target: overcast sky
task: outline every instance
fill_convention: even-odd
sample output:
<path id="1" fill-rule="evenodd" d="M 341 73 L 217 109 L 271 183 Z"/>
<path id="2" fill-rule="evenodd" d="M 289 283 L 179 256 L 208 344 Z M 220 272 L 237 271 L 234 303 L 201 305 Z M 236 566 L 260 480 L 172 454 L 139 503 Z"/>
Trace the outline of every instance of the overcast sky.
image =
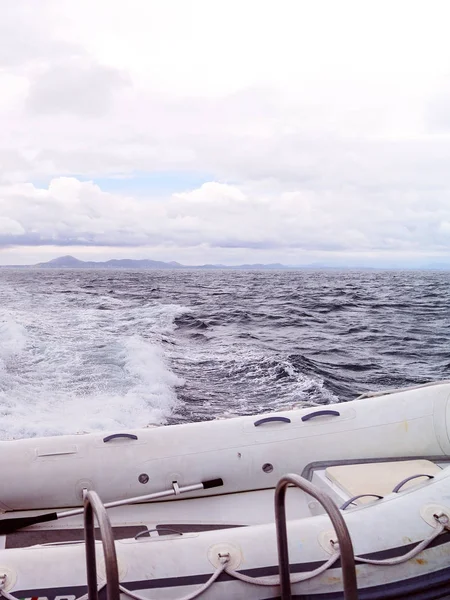
<path id="1" fill-rule="evenodd" d="M 319 261 L 344 264 L 383 263 L 420 264 L 445 260 L 450 250 L 450 7 L 448 0 L 223 0 L 0 0 L 0 264 L 29 264 L 69 253 L 89 261 L 125 257 L 181 261 L 185 264 L 263 262 L 302 264 Z"/>

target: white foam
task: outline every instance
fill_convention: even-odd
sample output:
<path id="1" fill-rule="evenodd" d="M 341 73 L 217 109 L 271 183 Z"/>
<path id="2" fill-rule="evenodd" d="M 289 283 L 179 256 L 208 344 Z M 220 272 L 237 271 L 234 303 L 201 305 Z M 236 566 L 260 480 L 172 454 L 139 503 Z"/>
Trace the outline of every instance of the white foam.
<path id="1" fill-rule="evenodd" d="M 127 398 L 139 396 L 152 406 L 153 413 L 152 418 L 158 422 L 162 422 L 171 412 L 176 404 L 177 400 L 175 389 L 185 382 L 168 368 L 167 359 L 160 346 L 145 341 L 138 336 L 133 336 L 125 341 L 124 347 L 126 351 L 125 358 L 125 369 L 135 382 L 126 395 Z"/>
<path id="2" fill-rule="evenodd" d="M 0 377 L 0 438 L 7 439 L 22 437 L 74 433 L 82 431 L 119 430 L 142 427 L 152 423 L 164 423 L 178 402 L 176 390 L 184 381 L 172 372 L 163 341 L 174 329 L 173 320 L 188 309 L 172 305 L 154 305 L 140 310 L 134 315 L 127 311 L 127 320 L 120 321 L 114 312 L 91 309 L 58 312 L 51 306 L 41 310 L 39 322 L 22 314 L 23 324 L 17 318 L 0 321 L 0 333 L 5 341 L 3 349 L 6 359 Z"/>
<path id="3" fill-rule="evenodd" d="M 24 349 L 27 343 L 27 336 L 26 329 L 21 325 L 15 321 L 11 314 L 3 310 L 0 313 L 0 369 L 6 369 L 6 362 L 13 357 L 21 353 Z"/>

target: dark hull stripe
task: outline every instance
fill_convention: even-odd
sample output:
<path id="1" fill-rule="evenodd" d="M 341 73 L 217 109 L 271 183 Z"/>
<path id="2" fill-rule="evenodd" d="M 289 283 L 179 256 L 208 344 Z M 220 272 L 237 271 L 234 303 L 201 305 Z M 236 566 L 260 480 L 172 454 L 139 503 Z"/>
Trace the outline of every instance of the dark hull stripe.
<path id="1" fill-rule="evenodd" d="M 358 596 L 359 600 L 436 600 L 450 594 L 450 567 L 439 571 L 408 579 L 358 590 Z M 310 595 L 312 594 L 293 595 L 292 598 L 298 600 L 342 600 L 342 592 Z"/>
<path id="2" fill-rule="evenodd" d="M 387 600 L 391 598 L 422 600 L 437 599 L 446 593 L 450 594 L 450 567 L 432 573 L 428 573 L 402 581 L 362 589 L 358 592 L 360 600 Z M 132 591 L 195 585 L 200 585 L 204 583 L 210 578 L 212 573 L 160 579 L 136 581 L 123 583 L 126 587 Z M 40 597 L 48 597 L 72 595 L 78 596 L 84 594 L 87 590 L 86 586 L 73 586 L 61 588 L 49 588 L 14 591 L 14 596 L 21 598 Z M 364 558 L 384 559 L 391 558 L 405 554 L 417 544 L 409 544 L 409 545 L 363 555 Z M 253 577 L 262 577 L 278 574 L 278 565 L 274 566 L 249 569 L 240 571 L 243 574 Z M 326 593 L 322 594 L 294 596 L 303 600 L 342 600 L 342 593 Z M 291 564 L 291 573 L 300 573 L 313 570 L 322 565 L 323 561 L 317 562 Z M 446 532 L 430 543 L 429 548 L 440 546 L 450 542 L 450 533 Z M 224 572 L 217 580 L 223 582 L 236 580 Z M 332 569 L 340 568 L 340 561 L 337 561 Z"/>
<path id="3" fill-rule="evenodd" d="M 450 594 L 450 567 L 434 573 L 388 584 L 358 590 L 359 600 L 438 600 Z M 78 587 L 56 588 L 15 592 L 15 596 L 21 598 L 44 596 L 51 600 L 58 596 L 73 596 L 77 597 L 87 592 L 87 586 L 76 586 Z M 342 600 L 343 592 L 334 592 L 336 593 L 292 595 L 293 600 Z M 100 600 L 106 600 L 106 590 L 104 587 L 99 594 Z M 281 600 L 278 595 L 265 600 Z M 131 590 L 130 583 L 125 586 Z M 146 589 L 139 586 L 135 589 Z"/>

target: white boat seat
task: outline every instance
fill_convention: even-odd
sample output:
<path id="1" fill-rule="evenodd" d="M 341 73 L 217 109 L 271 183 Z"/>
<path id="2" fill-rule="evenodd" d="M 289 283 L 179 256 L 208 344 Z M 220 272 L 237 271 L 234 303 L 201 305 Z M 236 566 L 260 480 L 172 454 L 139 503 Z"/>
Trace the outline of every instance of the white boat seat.
<path id="1" fill-rule="evenodd" d="M 326 477 L 336 485 L 350 497 L 357 496 L 361 494 L 371 494 L 383 496 L 391 493 L 397 484 L 408 477 L 419 474 L 434 476 L 441 471 L 440 467 L 431 461 L 421 459 L 411 460 L 332 466 L 326 469 Z M 402 491 L 415 486 L 427 480 L 417 478 L 408 482 L 402 487 Z M 360 498 L 354 502 L 360 505 L 374 500 L 369 498 Z"/>

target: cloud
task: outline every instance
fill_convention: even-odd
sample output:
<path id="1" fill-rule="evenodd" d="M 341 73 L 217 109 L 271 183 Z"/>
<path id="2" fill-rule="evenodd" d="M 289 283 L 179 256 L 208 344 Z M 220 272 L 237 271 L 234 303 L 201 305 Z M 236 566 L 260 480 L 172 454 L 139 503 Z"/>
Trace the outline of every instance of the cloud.
<path id="1" fill-rule="evenodd" d="M 429 130 L 435 133 L 450 133 L 450 67 L 448 72 L 438 82 L 436 88 L 431 95 L 426 109 L 426 113 Z"/>
<path id="2" fill-rule="evenodd" d="M 28 63 L 46 60 L 57 57 L 61 60 L 62 56 L 83 52 L 79 45 L 73 42 L 67 41 L 55 34 L 58 29 L 58 18 L 54 10 L 55 4 L 48 0 L 40 0 L 38 4 L 32 0 L 19 0 L 12 2 L 6 2 L 2 4 L 2 17 L 0 21 L 0 38 L 2 42 L 0 46 L 0 67 L 10 67 L 15 68 L 23 66 Z"/>
<path id="3" fill-rule="evenodd" d="M 7 5 L 0 26 L 3 43 L 0 52 L 0 186 L 1 243 L 140 248 L 199 248 L 220 249 L 226 258 L 236 249 L 292 253 L 293 260 L 301 252 L 444 252 L 448 250 L 450 136 L 448 132 L 448 3 L 436 0 L 431 7 L 416 2 L 379 2 L 371 8 L 354 1 L 313 3 L 287 0 L 280 5 L 261 1 L 236 2 L 129 0 L 126 7 L 103 0 L 97 2 L 60 0 L 18 0 Z M 181 194 L 112 194 L 87 181 L 163 172 L 209 173 L 210 182 Z"/>
<path id="4" fill-rule="evenodd" d="M 26 233 L 24 228 L 16 221 L 8 217 L 4 217 L 0 216 L 0 237 L 3 236 L 12 238 L 16 237 L 20 237 Z"/>
<path id="5" fill-rule="evenodd" d="M 160 198 L 129 197 L 105 192 L 92 182 L 82 182 L 74 178 L 59 178 L 52 180 L 47 189 L 40 189 L 28 184 L 17 184 L 0 188 L 0 243 L 7 245 L 95 246 L 130 247 L 166 246 L 170 255 L 170 248 L 188 247 L 295 250 L 299 260 L 305 251 L 365 253 L 369 251 L 444 252 L 450 250 L 450 192 L 445 197 L 404 191 L 395 195 L 375 191 L 364 199 L 349 190 L 340 193 L 312 190 L 275 191 L 272 183 L 254 190 L 248 184 L 246 188 L 209 181 L 193 191 Z"/>
<path id="6" fill-rule="evenodd" d="M 50 67 L 31 84 L 27 101 L 27 107 L 31 112 L 39 114 L 49 114 L 70 113 L 81 116 L 91 117 L 104 115 L 111 107 L 115 91 L 119 90 L 130 82 L 119 70 L 93 63 L 77 60 L 70 60 Z"/>

